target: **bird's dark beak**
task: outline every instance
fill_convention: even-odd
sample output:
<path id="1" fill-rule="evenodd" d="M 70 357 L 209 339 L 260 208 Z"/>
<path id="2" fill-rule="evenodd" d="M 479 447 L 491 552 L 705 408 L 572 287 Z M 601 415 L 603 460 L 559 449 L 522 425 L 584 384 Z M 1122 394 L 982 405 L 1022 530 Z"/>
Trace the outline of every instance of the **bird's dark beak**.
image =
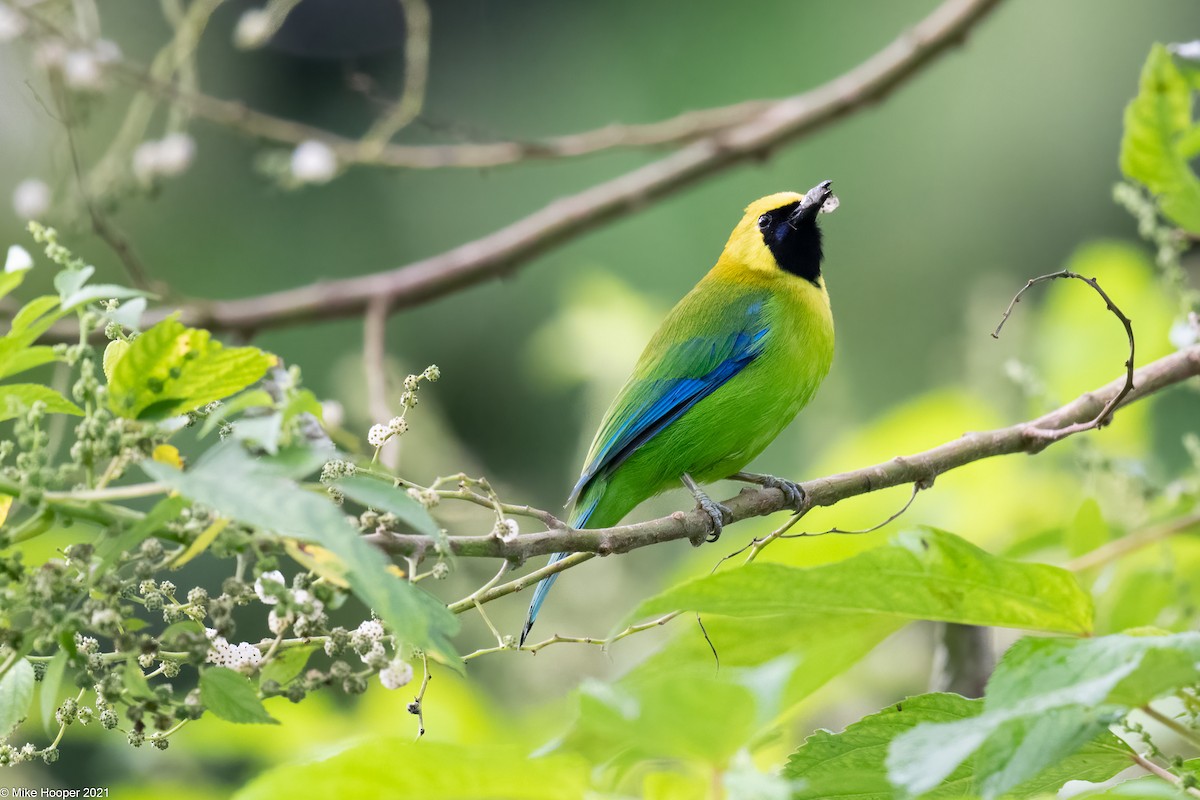
<path id="1" fill-rule="evenodd" d="M 826 179 L 808 191 L 790 220 L 794 224 L 802 222 L 812 222 L 828 198 L 832 196 L 831 181 Z"/>

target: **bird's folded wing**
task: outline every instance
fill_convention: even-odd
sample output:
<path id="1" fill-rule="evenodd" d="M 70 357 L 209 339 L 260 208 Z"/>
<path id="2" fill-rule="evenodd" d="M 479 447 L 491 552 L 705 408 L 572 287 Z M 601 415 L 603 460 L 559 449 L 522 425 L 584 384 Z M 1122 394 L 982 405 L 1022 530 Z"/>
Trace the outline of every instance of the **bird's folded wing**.
<path id="1" fill-rule="evenodd" d="M 571 495 L 570 502 L 574 502 L 592 481 L 610 473 L 653 437 L 745 368 L 761 353 L 769 328 L 763 314 L 762 298 L 747 296 L 738 299 L 721 314 L 710 316 L 704 331 L 672 341 L 652 343 L 633 377 L 613 402 L 594 441 L 584 470 Z"/>

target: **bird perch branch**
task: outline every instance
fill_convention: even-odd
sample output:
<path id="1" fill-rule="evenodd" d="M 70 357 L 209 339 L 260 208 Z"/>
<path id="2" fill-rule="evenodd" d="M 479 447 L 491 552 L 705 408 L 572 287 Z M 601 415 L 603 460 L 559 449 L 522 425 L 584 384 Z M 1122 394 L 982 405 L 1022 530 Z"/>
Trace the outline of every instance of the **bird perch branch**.
<path id="1" fill-rule="evenodd" d="M 1016 453 L 1037 453 L 1049 444 L 1044 432 L 1063 431 L 1095 419 L 1128 384 L 1124 376 L 1040 417 L 1001 429 L 970 433 L 918 454 L 903 456 L 872 466 L 801 483 L 807 495 L 808 508 L 833 505 L 848 498 L 896 486 L 917 483 L 929 484 L 946 472 L 986 458 Z M 449 549 L 458 556 L 500 558 L 516 562 L 555 552 L 603 555 L 623 553 L 642 547 L 680 539 L 701 543 L 710 531 L 708 517 L 703 512 L 679 512 L 657 520 L 605 529 L 559 530 L 522 534 L 507 541 L 493 536 L 450 536 Z M 1119 402 L 1118 409 L 1200 374 L 1200 346 L 1194 346 L 1155 361 L 1133 372 L 1133 386 Z M 747 489 L 725 503 L 735 522 L 784 510 L 787 502 L 779 489 Z M 367 537 L 387 552 L 398 555 L 413 555 L 433 551 L 433 540 L 419 535 L 390 534 Z M 573 565 L 578 560 L 570 559 L 552 566 Z M 490 593 L 476 599 L 482 602 L 493 599 Z"/>

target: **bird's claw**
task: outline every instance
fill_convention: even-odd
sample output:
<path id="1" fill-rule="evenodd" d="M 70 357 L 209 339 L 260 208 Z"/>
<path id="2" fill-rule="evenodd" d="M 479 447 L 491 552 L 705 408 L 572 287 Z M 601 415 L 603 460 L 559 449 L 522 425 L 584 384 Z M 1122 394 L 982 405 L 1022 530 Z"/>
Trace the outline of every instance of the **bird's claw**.
<path id="1" fill-rule="evenodd" d="M 732 513 L 729 508 L 705 496 L 704 497 L 697 498 L 699 508 L 707 514 L 712 524 L 712 531 L 706 539 L 709 544 L 715 542 L 720 538 L 724 525 L 732 519 Z"/>
<path id="2" fill-rule="evenodd" d="M 797 513 L 804 510 L 807 503 L 807 494 L 799 483 L 774 476 L 743 472 L 733 476 L 737 479 L 757 484 L 765 488 L 777 489 L 783 494 L 786 506 Z"/>

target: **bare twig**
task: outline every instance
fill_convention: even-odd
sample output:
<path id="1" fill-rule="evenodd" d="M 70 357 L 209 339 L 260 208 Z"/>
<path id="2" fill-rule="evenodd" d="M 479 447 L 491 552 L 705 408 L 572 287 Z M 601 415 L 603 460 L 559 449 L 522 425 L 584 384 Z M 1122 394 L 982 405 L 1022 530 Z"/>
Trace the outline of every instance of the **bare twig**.
<path id="1" fill-rule="evenodd" d="M 1149 527 L 1118 539 L 1110 541 L 1068 562 L 1065 566 L 1068 570 L 1078 572 L 1109 563 L 1129 553 L 1177 534 L 1186 532 L 1200 525 L 1200 513 L 1195 513 Z"/>
<path id="2" fill-rule="evenodd" d="M 377 120 L 363 138 L 358 148 L 357 159 L 362 162 L 377 161 L 380 154 L 397 133 L 416 119 L 424 105 L 430 53 L 430 10 L 425 0 L 400 0 L 406 28 L 404 82 L 401 97 L 390 111 Z"/>
<path id="3" fill-rule="evenodd" d="M 999 0 L 946 0 L 926 18 L 852 70 L 811 91 L 775 102 L 758 114 L 696 140 L 659 160 L 551 204 L 493 233 L 440 254 L 392 270 L 234 300 L 192 303 L 184 309 L 183 319 L 189 324 L 230 331 L 252 331 L 316 319 L 338 318 L 361 313 L 374 299 L 387 298 L 393 311 L 420 304 L 487 279 L 501 276 L 536 256 L 619 217 L 644 209 L 648 204 L 744 161 L 763 158 L 782 145 L 881 100 L 958 42 L 998 4 Z M 162 311 L 147 315 L 148 323 L 162 318 Z"/>
<path id="4" fill-rule="evenodd" d="M 1127 336 L 1129 348 L 1125 364 L 1126 372 L 1126 381 L 1118 392 L 1113 395 L 1093 419 L 1079 422 L 1059 429 L 1041 432 L 1047 444 L 1078 432 L 1104 426 L 1110 419 L 1113 411 L 1129 392 L 1133 390 L 1135 374 L 1135 339 L 1131 321 L 1116 305 L 1101 287 L 1095 278 L 1088 278 L 1067 269 L 1030 279 L 1014 297 L 1005 311 L 992 336 L 998 339 L 1001 330 L 1024 293 L 1036 284 L 1057 279 L 1077 279 L 1092 287 L 1104 301 L 1108 310 L 1122 323 Z"/>
<path id="5" fill-rule="evenodd" d="M 368 410 L 373 422 L 386 425 L 392 416 L 387 399 L 386 327 L 389 307 L 385 298 L 369 303 L 364 315 L 363 350 L 363 361 Z M 380 462 L 393 471 L 398 467 L 399 437 L 393 436 L 380 448 L 379 455 Z"/>
<path id="6" fill-rule="evenodd" d="M 1147 758 L 1135 752 L 1130 752 L 1131 758 L 1141 767 L 1152 774 L 1173 785 L 1177 789 L 1195 797 L 1200 797 L 1200 789 L 1185 785 L 1179 777 Z"/>
<path id="7" fill-rule="evenodd" d="M 1014 453 L 1037 453 L 1047 445 L 1045 432 L 1071 428 L 1077 432 L 1079 422 L 1093 420 L 1127 384 L 1124 377 L 1088 393 L 1039 418 L 1000 429 L 970 433 L 926 451 L 856 470 L 802 483 L 812 506 L 830 506 L 848 498 L 899 485 L 931 482 L 941 474 L 982 459 Z M 507 541 L 487 536 L 450 536 L 448 542 L 452 552 L 459 556 L 502 558 L 519 563 L 530 557 L 558 552 L 574 552 L 573 556 L 515 582 L 522 584 L 503 592 L 516 591 L 552 573 L 576 565 L 578 556 L 609 555 L 669 541 L 703 538 L 711 525 L 706 514 L 694 511 L 677 513 L 653 521 L 605 529 L 569 529 L 522 534 Z M 1134 387 L 1123 395 L 1121 407 L 1200 374 L 1200 345 L 1165 356 L 1135 371 Z M 746 489 L 724 503 L 732 512 L 732 522 L 785 510 L 787 500 L 779 489 Z M 401 534 L 368 538 L 387 551 L 401 555 L 431 551 L 433 542 L 424 536 Z"/>
<path id="8" fill-rule="evenodd" d="M 418 733 L 417 738 L 420 739 L 426 732 L 423 715 L 423 701 L 431 676 L 428 663 L 428 657 L 422 652 L 421 656 L 423 671 L 423 678 L 418 692 L 413 701 L 407 705 L 407 709 L 409 713 L 418 717 Z"/>

